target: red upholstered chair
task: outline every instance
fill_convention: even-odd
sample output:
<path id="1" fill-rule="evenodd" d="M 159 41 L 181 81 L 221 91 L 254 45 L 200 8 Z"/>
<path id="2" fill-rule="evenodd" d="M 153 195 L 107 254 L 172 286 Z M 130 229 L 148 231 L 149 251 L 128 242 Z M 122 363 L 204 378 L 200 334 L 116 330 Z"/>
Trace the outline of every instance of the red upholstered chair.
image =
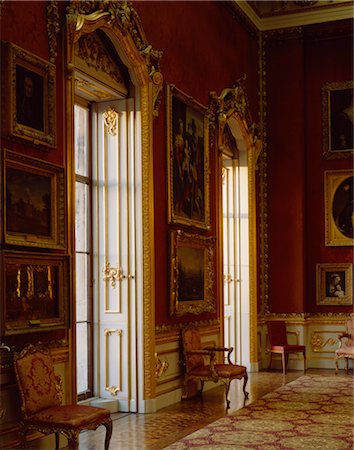
<path id="1" fill-rule="evenodd" d="M 282 321 L 269 321 L 267 324 L 270 347 L 270 361 L 268 370 L 270 369 L 272 361 L 273 354 L 281 354 L 283 374 L 285 375 L 288 362 L 289 354 L 293 353 L 297 353 L 301 352 L 303 354 L 304 362 L 304 373 L 306 370 L 306 347 L 303 345 L 292 344 L 288 344 L 287 339 L 286 324 Z"/>
<path id="2" fill-rule="evenodd" d="M 79 432 L 87 429 L 94 430 L 101 425 L 106 426 L 106 435 L 104 449 L 108 450 L 112 431 L 112 422 L 109 411 L 103 408 L 80 405 L 61 405 L 62 395 L 62 386 L 60 377 L 55 375 L 53 361 L 48 350 L 41 346 L 29 345 L 19 353 L 15 353 L 14 360 L 14 367 L 22 402 L 22 419 L 20 433 L 22 444 L 26 448 L 26 435 L 28 430 L 35 430 L 45 434 L 55 433 L 56 449 L 59 449 L 59 434 L 64 435 L 68 440 L 68 449 L 77 449 Z"/>
<path id="3" fill-rule="evenodd" d="M 233 348 L 219 347 L 202 347 L 200 335 L 199 331 L 193 327 L 186 327 L 182 332 L 182 341 L 185 372 L 184 385 L 185 393 L 181 398 L 185 398 L 189 380 L 195 380 L 200 381 L 201 387 L 199 392 L 202 393 L 205 381 L 211 381 L 216 382 L 220 381 L 224 383 L 227 409 L 231 403 L 228 399 L 228 395 L 231 381 L 235 379 L 243 379 L 243 392 L 246 399 L 249 397 L 246 391 L 246 387 L 248 376 L 246 367 L 240 365 L 236 365 L 231 362 L 230 358 Z M 223 356 L 227 351 L 227 362 L 219 364 L 216 360 L 216 352 L 221 352 Z"/>
<path id="4" fill-rule="evenodd" d="M 338 372 L 338 360 L 345 357 L 346 363 L 346 373 L 349 374 L 348 365 L 348 359 L 354 359 L 354 318 L 352 318 L 347 320 L 346 325 L 346 331 L 338 336 L 339 340 L 339 347 L 335 353 L 335 359 L 336 369 L 335 374 L 339 373 Z"/>

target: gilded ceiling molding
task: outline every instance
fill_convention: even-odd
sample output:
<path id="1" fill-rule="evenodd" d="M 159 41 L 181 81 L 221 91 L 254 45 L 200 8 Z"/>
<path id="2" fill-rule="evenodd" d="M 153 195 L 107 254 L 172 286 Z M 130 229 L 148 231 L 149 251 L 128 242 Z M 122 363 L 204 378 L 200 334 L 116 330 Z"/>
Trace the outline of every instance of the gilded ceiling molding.
<path id="1" fill-rule="evenodd" d="M 163 85 L 163 76 L 160 70 L 160 61 L 162 56 L 162 52 L 157 50 L 153 50 L 152 46 L 148 43 L 139 17 L 137 13 L 130 2 L 124 0 L 112 1 L 90 1 L 72 0 L 67 8 L 67 26 L 68 40 L 73 44 L 67 47 L 72 48 L 74 43 L 78 41 L 82 35 L 92 32 L 99 28 L 109 29 L 113 31 L 124 39 L 130 38 L 144 61 L 147 68 L 152 83 L 153 93 L 153 115 L 158 117 L 158 111 L 160 104 Z M 70 73 L 73 69 L 73 54 L 70 54 L 68 62 L 68 69 Z"/>
<path id="2" fill-rule="evenodd" d="M 47 6 L 47 30 L 49 47 L 50 57 L 50 62 L 54 64 L 56 59 L 57 53 L 57 36 L 60 29 L 59 24 L 59 17 L 58 0 L 50 0 Z"/>
<path id="3" fill-rule="evenodd" d="M 302 37 L 303 33 L 303 29 L 300 25 L 296 27 L 275 29 L 263 32 L 264 41 L 271 42 L 276 42 L 280 44 L 284 44 L 287 41 L 294 39 L 298 39 Z"/>

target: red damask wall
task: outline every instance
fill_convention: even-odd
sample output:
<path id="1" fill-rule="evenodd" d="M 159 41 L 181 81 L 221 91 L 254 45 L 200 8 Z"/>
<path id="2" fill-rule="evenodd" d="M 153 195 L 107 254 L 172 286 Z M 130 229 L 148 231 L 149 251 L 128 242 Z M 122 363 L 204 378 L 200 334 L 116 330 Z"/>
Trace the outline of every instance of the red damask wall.
<path id="1" fill-rule="evenodd" d="M 348 169 L 352 167 L 352 159 L 334 159 L 328 160 L 323 157 L 322 96 L 322 85 L 327 82 L 339 82 L 353 80 L 353 45 L 352 22 L 341 21 L 336 23 L 304 27 L 302 33 L 294 31 L 268 35 L 266 44 L 268 160 L 269 288 L 269 308 L 271 312 L 350 312 L 353 306 L 316 306 L 316 264 L 353 262 L 353 247 L 325 247 L 324 170 Z"/>
<path id="2" fill-rule="evenodd" d="M 218 95 L 225 87 L 231 87 L 243 74 L 247 75 L 246 88 L 253 120 L 258 122 L 258 38 L 232 16 L 225 5 L 220 2 L 175 2 L 134 2 L 134 6 L 138 12 L 148 40 L 155 49 L 163 51 L 161 69 L 166 83 L 171 83 L 207 107 L 209 103 L 209 93 L 214 90 Z M 187 315 L 179 319 L 169 316 L 169 289 L 168 285 L 169 267 L 169 255 L 168 240 L 169 232 L 173 227 L 167 224 L 166 123 L 165 103 L 163 98 L 160 108 L 159 116 L 154 123 L 154 174 L 155 193 L 156 307 L 156 325 L 195 320 L 195 316 Z M 215 205 L 215 149 L 211 147 L 210 164 L 212 171 L 210 180 L 211 192 L 211 205 Z M 202 231 L 197 232 L 206 235 L 216 235 L 215 206 L 211 208 L 212 228 L 209 234 Z M 217 314 L 203 314 L 196 319 L 201 320 L 217 317 Z"/>

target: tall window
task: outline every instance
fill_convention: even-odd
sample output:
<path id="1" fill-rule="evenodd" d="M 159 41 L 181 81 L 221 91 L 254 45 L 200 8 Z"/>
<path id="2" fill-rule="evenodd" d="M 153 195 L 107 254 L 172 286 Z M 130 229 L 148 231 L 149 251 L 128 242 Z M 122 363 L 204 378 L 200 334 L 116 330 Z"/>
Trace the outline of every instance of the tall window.
<path id="1" fill-rule="evenodd" d="M 77 392 L 80 400 L 91 397 L 93 393 L 93 365 L 92 361 L 93 329 L 92 281 L 91 283 L 92 263 L 91 214 L 91 192 L 92 188 L 90 134 L 90 114 L 89 105 L 81 101 L 75 104 L 75 212 L 76 256 L 76 318 L 77 350 Z"/>

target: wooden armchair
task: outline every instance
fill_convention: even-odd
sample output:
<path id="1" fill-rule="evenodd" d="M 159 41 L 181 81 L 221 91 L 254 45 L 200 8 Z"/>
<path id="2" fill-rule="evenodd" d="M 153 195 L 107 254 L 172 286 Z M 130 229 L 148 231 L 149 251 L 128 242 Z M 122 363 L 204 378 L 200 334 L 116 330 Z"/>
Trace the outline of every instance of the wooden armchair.
<path id="1" fill-rule="evenodd" d="M 202 348 L 200 335 L 198 330 L 192 327 L 188 327 L 182 330 L 182 340 L 184 363 L 185 368 L 184 387 L 185 393 L 181 398 L 185 398 L 189 380 L 196 380 L 200 382 L 200 396 L 203 393 L 204 381 L 223 382 L 225 386 L 225 395 L 228 409 L 231 401 L 227 400 L 231 381 L 235 379 L 244 379 L 243 388 L 243 392 L 246 400 L 248 397 L 248 392 L 246 392 L 246 387 L 248 376 L 246 367 L 240 365 L 236 365 L 231 362 L 230 358 L 233 348 L 219 347 L 208 347 Z M 227 351 L 227 363 L 217 363 L 216 358 L 216 352 L 222 352 L 223 356 Z"/>
<path id="2" fill-rule="evenodd" d="M 54 365 L 49 351 L 41 346 L 29 345 L 19 353 L 15 353 L 14 360 L 14 367 L 22 402 L 22 419 L 20 431 L 21 444 L 26 448 L 26 435 L 28 430 L 35 430 L 47 435 L 55 433 L 56 450 L 59 448 L 59 434 L 64 435 L 68 440 L 68 449 L 77 449 L 79 432 L 86 429 L 94 430 L 103 424 L 106 429 L 106 435 L 104 449 L 108 450 L 112 431 L 112 422 L 109 411 L 103 408 L 79 405 L 61 405 L 62 395 L 61 379 L 54 372 Z"/>
<path id="3" fill-rule="evenodd" d="M 335 353 L 335 361 L 336 369 L 335 374 L 337 374 L 339 369 L 338 364 L 338 360 L 345 357 L 346 363 L 346 373 L 349 374 L 348 365 L 348 359 L 354 359 L 354 318 L 352 318 L 347 320 L 346 325 L 346 331 L 338 336 L 339 342 L 339 346 Z"/>

